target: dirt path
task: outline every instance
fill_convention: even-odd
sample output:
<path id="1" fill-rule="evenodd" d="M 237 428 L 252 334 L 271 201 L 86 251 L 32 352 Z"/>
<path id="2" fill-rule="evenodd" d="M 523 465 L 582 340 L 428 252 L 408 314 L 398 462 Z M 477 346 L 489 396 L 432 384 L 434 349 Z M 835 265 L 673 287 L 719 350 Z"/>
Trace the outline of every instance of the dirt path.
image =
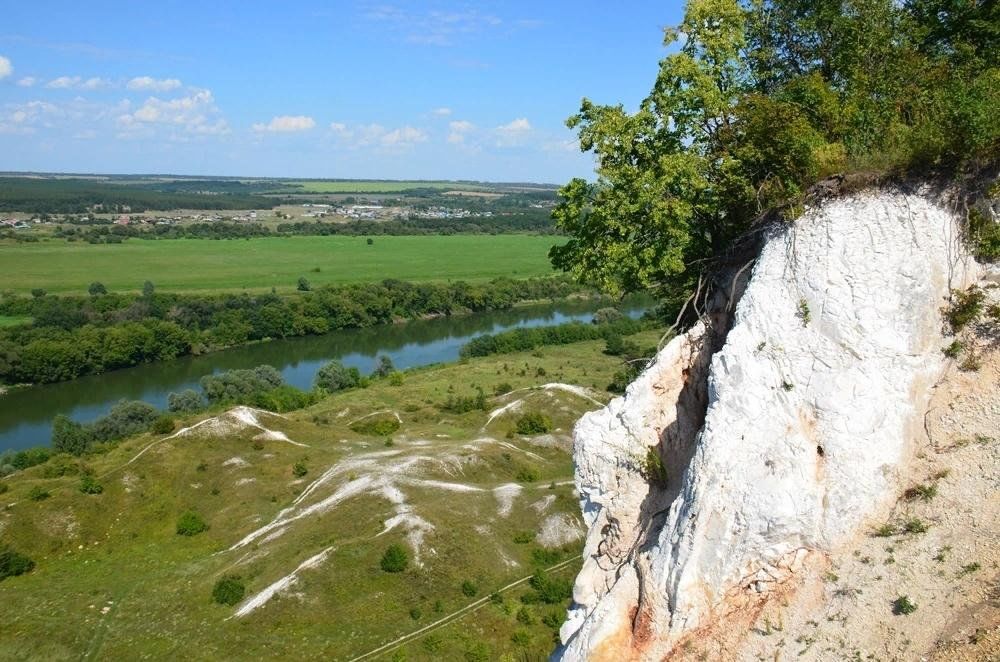
<path id="1" fill-rule="evenodd" d="M 478 609 L 490 601 L 492 593 L 426 626 L 408 634 L 402 636 L 386 644 L 351 659 L 350 662 L 358 662 L 362 660 L 370 659 L 382 654 L 390 652 L 419 637 L 441 628 L 453 622 L 462 616 Z M 510 589 L 529 581 L 534 575 L 530 575 L 504 586 L 494 593 L 502 594 Z M 553 572 L 580 560 L 575 557 L 545 569 L 545 572 Z"/>

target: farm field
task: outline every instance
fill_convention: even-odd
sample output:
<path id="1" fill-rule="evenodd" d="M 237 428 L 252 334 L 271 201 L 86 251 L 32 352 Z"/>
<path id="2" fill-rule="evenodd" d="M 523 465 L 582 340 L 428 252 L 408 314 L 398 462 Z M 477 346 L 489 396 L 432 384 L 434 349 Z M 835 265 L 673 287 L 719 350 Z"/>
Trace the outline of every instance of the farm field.
<path id="1" fill-rule="evenodd" d="M 378 281 L 388 278 L 417 282 L 460 280 L 481 281 L 499 277 L 523 278 L 550 275 L 552 270 L 547 257 L 548 250 L 559 238 L 525 235 L 454 235 L 450 236 L 378 236 L 369 246 L 365 237 L 284 237 L 218 241 L 198 240 L 132 240 L 119 244 L 96 245 L 58 241 L 0 245 L 0 261 L 4 266 L 3 289 L 26 295 L 33 288 L 42 288 L 51 293 L 85 293 L 90 282 L 99 281 L 112 291 L 139 291 L 146 280 L 152 281 L 160 291 L 245 291 L 294 291 L 299 277 L 305 277 L 313 286 Z"/>
<path id="2" fill-rule="evenodd" d="M 189 430 L 172 435 L 143 434 L 83 459 L 62 456 L 4 479 L 0 519 L 5 541 L 37 562 L 33 572 L 0 582 L 6 621 L 0 636 L 0 659 L 81 659 L 170 658 L 185 654 L 201 659 L 260 658 L 349 659 L 381 649 L 386 659 L 543 659 L 565 614 L 568 592 L 543 600 L 528 582 L 501 590 L 546 568 L 560 581 L 569 581 L 580 566 L 582 524 L 572 483 L 571 428 L 579 416 L 610 398 L 604 388 L 621 362 L 603 353 L 604 342 L 591 341 L 408 371 L 398 380 L 376 380 L 370 387 L 337 393 L 309 408 L 278 416 L 257 410 L 215 410 L 176 421 Z M 238 576 L 247 591 L 229 606 L 212 601 L 213 585 L 224 576 Z M 484 408 L 457 414 L 441 406 L 451 396 L 474 396 L 477 386 L 488 394 Z M 515 430 L 520 415 L 537 411 L 551 418 L 550 433 L 523 435 Z M 401 573 L 380 569 L 380 558 L 393 543 L 406 549 L 410 561 Z M 177 518 L 190 509 L 207 521 L 208 529 L 193 537 L 176 534 Z M 400 423 L 391 436 L 364 430 L 356 424 L 375 417 Z M 101 494 L 82 494 L 80 472 L 90 472 L 102 486 Z M 654 346 L 659 334 L 653 330 L 632 337 L 642 346 Z"/>

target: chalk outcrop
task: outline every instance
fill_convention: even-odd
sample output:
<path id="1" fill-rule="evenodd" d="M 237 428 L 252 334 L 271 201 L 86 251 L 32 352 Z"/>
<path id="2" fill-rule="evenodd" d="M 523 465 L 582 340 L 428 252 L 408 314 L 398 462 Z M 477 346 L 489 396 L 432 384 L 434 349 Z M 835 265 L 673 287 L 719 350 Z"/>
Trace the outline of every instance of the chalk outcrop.
<path id="1" fill-rule="evenodd" d="M 718 293 L 698 324 L 666 345 L 624 396 L 580 420 L 575 430 L 576 481 L 588 530 L 583 567 L 574 587 L 574 602 L 562 631 L 558 659 L 662 659 L 693 633 L 710 629 L 723 615 L 754 607 L 792 585 L 800 568 L 834 550 L 886 511 L 900 484 L 900 471 L 922 434 L 926 401 L 943 366 L 941 309 L 951 289 L 963 287 L 975 277 L 975 264 L 962 252 L 956 216 L 930 194 L 866 192 L 829 201 L 805 213 L 797 222 L 770 229 L 754 262 Z"/>

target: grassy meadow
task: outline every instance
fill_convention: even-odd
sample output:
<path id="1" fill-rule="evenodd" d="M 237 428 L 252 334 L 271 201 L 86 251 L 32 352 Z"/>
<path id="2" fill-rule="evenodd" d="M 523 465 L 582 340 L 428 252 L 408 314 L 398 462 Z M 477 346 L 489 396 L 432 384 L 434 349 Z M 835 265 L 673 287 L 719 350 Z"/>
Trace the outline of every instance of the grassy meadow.
<path id="1" fill-rule="evenodd" d="M 0 507 L 0 529 L 4 542 L 37 562 L 33 572 L 0 581 L 5 626 L 0 631 L 0 659 L 234 659 L 270 658 L 351 660 L 453 615 L 454 619 L 382 651 L 383 659 L 543 659 L 551 650 L 567 604 L 539 602 L 526 582 L 484 601 L 498 589 L 547 568 L 568 581 L 579 568 L 582 524 L 572 484 L 571 427 L 579 415 L 611 397 L 603 389 L 621 364 L 602 352 L 603 342 L 584 342 L 409 371 L 399 380 L 377 380 L 371 387 L 335 394 L 312 407 L 282 416 L 259 413 L 261 428 L 238 425 L 224 415 L 188 435 L 171 437 L 142 434 L 103 453 L 78 460 L 63 456 L 4 479 Z M 225 575 L 238 575 L 247 588 L 242 603 L 229 607 L 212 601 L 214 583 Z M 402 427 L 389 438 L 365 436 L 351 424 L 370 416 L 398 418 Z M 487 409 L 454 414 L 440 406 L 450 396 L 471 396 L 478 385 L 489 395 Z M 518 417 L 526 411 L 540 411 L 552 419 L 551 433 L 526 437 L 514 431 Z M 394 542 L 409 550 L 407 570 L 393 574 L 380 569 L 380 556 Z M 194 509 L 209 523 L 207 531 L 187 538 L 174 532 L 180 514 Z M 236 612 L 284 577 L 287 586 L 243 616 Z M 79 472 L 91 471 L 104 488 L 101 494 L 81 494 Z M 547 385 L 555 382 L 585 387 L 586 396 Z M 656 331 L 634 337 L 642 346 L 656 344 Z M 190 426 L 220 410 L 177 421 Z M 292 470 L 297 462 L 308 468 L 304 477 Z M 475 613 L 457 613 L 475 604 Z"/>
<path id="2" fill-rule="evenodd" d="M 51 293 L 85 293 L 89 284 L 99 280 L 111 291 L 139 291 L 146 280 L 152 281 L 161 291 L 240 291 L 295 290 L 298 277 L 306 277 L 312 285 L 370 282 L 391 278 L 415 282 L 462 280 L 481 281 L 503 276 L 518 278 L 550 275 L 552 270 L 547 257 L 548 249 L 561 238 L 527 235 L 455 235 L 447 236 L 378 236 L 368 246 L 366 238 L 341 236 L 256 238 L 247 240 L 132 240 L 119 244 L 96 244 L 56 241 L 0 245 L 0 261 L 5 266 L 2 289 L 24 294 L 41 287 Z"/>

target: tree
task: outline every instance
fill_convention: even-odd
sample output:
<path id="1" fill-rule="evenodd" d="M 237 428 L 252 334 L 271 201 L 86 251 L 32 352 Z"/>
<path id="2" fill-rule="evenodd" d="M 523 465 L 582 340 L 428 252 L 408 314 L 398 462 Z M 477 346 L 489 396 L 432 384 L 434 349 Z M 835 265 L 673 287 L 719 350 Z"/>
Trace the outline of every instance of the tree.
<path id="1" fill-rule="evenodd" d="M 88 293 L 93 297 L 107 294 L 107 289 L 102 283 L 94 281 L 88 288 Z"/>
<path id="2" fill-rule="evenodd" d="M 192 389 L 187 389 L 178 393 L 173 392 L 168 395 L 168 411 L 177 413 L 198 411 L 203 408 L 205 404 L 204 398 L 196 391 Z"/>
<path id="3" fill-rule="evenodd" d="M 381 569 L 388 573 L 398 573 L 403 571 L 407 568 L 409 560 L 405 548 L 398 544 L 392 544 L 386 550 L 381 559 L 380 564 Z"/>
<path id="4" fill-rule="evenodd" d="M 30 572 L 35 566 L 34 561 L 6 546 L 0 547 L 0 581 L 13 576 L 18 576 Z"/>
<path id="5" fill-rule="evenodd" d="M 379 355 L 376 360 L 376 366 L 372 374 L 374 377 L 383 378 L 388 376 L 395 370 L 394 365 L 390 357 L 386 355 Z"/>
<path id="6" fill-rule="evenodd" d="M 43 298 L 47 293 L 45 289 L 39 288 L 34 288 L 30 291 L 33 298 Z"/>
<path id="7" fill-rule="evenodd" d="M 311 286 L 308 280 L 304 277 L 299 277 L 297 284 L 297 289 L 300 291 L 311 291 Z"/>
<path id="8" fill-rule="evenodd" d="M 150 281 L 146 280 L 143 285 L 142 290 L 142 294 L 144 298 L 149 299 L 153 297 L 155 290 L 154 284 Z"/>
<path id="9" fill-rule="evenodd" d="M 348 368 L 338 361 L 333 360 L 321 367 L 317 374 L 315 381 L 315 387 L 324 389 L 330 393 L 357 386 L 361 379 L 361 375 L 357 368 Z"/>
<path id="10" fill-rule="evenodd" d="M 179 518 L 176 528 L 176 533 L 179 535 L 190 537 L 198 534 L 208 529 L 207 523 L 196 513 L 192 511 L 187 511 Z"/>
<path id="11" fill-rule="evenodd" d="M 80 424 L 59 413 L 53 420 L 52 429 L 52 446 L 57 452 L 80 456 L 86 451 L 93 438 Z"/>

